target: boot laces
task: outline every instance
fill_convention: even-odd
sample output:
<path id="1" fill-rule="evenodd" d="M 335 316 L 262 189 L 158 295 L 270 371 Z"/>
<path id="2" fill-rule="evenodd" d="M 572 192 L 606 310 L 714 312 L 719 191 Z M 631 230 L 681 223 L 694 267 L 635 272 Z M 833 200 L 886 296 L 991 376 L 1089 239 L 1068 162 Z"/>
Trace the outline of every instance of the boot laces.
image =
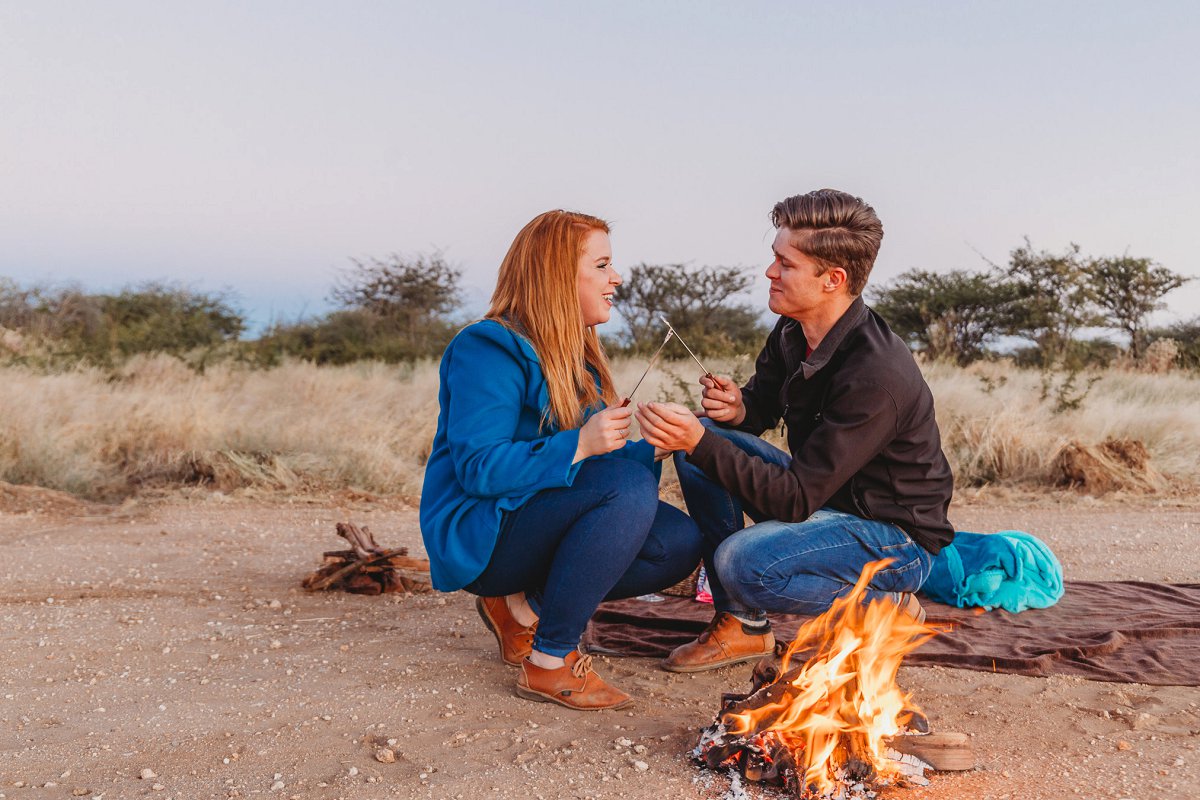
<path id="1" fill-rule="evenodd" d="M 586 674 L 592 671 L 592 655 L 581 655 L 571 667 L 572 674 L 577 678 L 584 678 Z"/>

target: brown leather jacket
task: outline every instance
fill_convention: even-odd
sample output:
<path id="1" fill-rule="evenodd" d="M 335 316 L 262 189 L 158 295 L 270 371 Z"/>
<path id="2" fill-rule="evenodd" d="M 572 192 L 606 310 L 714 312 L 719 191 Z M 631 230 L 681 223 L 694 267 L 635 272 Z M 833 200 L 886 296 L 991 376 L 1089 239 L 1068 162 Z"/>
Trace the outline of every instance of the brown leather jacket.
<path id="1" fill-rule="evenodd" d="M 857 298 L 810 356 L 800 323 L 781 316 L 757 359 L 754 375 L 742 389 L 747 416 L 736 429 L 757 435 L 776 426 L 781 418 L 786 426 L 788 447 L 793 458 L 789 468 L 769 464 L 740 450 L 730 441 L 707 430 L 688 460 L 767 517 L 787 521 L 803 521 L 822 506 L 899 526 L 934 555 L 953 540 L 954 530 L 946 518 L 952 492 L 952 472 L 941 448 L 932 395 L 907 346 L 891 331 L 886 322 Z"/>

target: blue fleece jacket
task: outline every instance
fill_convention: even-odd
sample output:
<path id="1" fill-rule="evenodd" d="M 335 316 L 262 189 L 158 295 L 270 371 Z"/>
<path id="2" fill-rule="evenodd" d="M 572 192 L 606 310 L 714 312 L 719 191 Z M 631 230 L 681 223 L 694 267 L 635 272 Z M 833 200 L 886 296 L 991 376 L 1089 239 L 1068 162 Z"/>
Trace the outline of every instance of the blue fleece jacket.
<path id="1" fill-rule="evenodd" d="M 495 548 L 503 513 L 520 507 L 541 490 L 570 486 L 582 463 L 572 464 L 578 443 L 579 429 L 540 428 L 543 410 L 548 404 L 548 390 L 536 352 L 527 340 L 495 321 L 484 320 L 463 328 L 446 349 L 440 363 L 439 416 L 431 453 L 427 462 L 420 504 L 420 524 L 435 589 L 454 591 L 472 582 L 483 572 Z M 644 441 L 626 443 L 622 449 L 601 457 L 633 458 L 657 473 L 653 447 Z M 600 408 L 587 409 L 587 417 Z"/>

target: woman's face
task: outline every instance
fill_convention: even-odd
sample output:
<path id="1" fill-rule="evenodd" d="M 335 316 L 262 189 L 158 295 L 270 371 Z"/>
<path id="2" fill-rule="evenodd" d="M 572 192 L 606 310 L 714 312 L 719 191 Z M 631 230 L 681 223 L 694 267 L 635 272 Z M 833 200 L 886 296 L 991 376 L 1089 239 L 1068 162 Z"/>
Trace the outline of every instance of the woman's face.
<path id="1" fill-rule="evenodd" d="M 584 326 L 589 327 L 605 323 L 609 320 L 615 289 L 623 281 L 611 264 L 612 259 L 610 241 L 607 232 L 592 229 L 585 238 L 583 250 L 578 263 L 578 291 L 580 307 Z"/>

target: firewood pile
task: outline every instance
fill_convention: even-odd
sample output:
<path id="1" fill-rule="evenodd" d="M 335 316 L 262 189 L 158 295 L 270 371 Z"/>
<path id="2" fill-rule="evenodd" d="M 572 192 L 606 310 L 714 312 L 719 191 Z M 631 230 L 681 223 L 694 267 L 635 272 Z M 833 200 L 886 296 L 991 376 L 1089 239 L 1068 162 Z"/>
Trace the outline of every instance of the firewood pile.
<path id="1" fill-rule="evenodd" d="M 302 581 L 302 586 L 309 591 L 338 590 L 352 593 L 373 595 L 398 592 L 419 593 L 431 591 L 428 560 L 409 556 L 406 547 L 385 549 L 376 542 L 368 527 L 349 523 L 337 523 L 336 533 L 350 543 L 352 549 L 323 552 L 324 565 Z"/>

